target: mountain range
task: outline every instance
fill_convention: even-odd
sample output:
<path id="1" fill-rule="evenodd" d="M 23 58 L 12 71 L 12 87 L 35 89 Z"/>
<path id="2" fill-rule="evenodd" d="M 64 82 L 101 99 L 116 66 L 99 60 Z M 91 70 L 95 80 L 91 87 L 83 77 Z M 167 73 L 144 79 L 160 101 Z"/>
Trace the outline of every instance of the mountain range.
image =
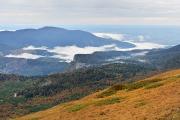
<path id="1" fill-rule="evenodd" d="M 72 46 L 75 50 L 73 51 L 76 52 L 76 49 L 80 49 L 80 52 L 82 52 L 84 48 L 90 46 L 91 51 L 96 51 L 92 49 L 97 49 L 102 46 L 102 50 L 110 49 L 112 48 L 104 48 L 103 46 L 111 45 L 115 45 L 121 48 L 132 48 L 136 46 L 132 44 L 127 42 L 125 42 L 103 38 L 98 37 L 88 32 L 83 31 L 79 30 L 67 30 L 62 28 L 50 27 L 44 27 L 39 29 L 25 29 L 13 31 L 1 31 L 0 34 L 0 73 L 8 73 L 31 76 L 32 75 L 36 76 L 37 75 L 46 75 L 54 73 L 61 72 L 65 71 L 71 65 L 67 61 L 68 55 L 66 55 L 68 48 L 68 46 Z M 59 47 L 64 49 L 60 49 L 56 50 Z M 46 64 L 50 65 L 47 68 Z M 57 53 L 59 52 L 64 52 L 66 53 Z M 69 56 L 72 56 L 71 53 Z M 89 51 L 88 48 L 87 52 Z"/>
<path id="2" fill-rule="evenodd" d="M 126 98 L 118 95 L 124 92 L 131 96 L 128 100 L 129 102 L 134 96 L 137 96 L 138 91 L 132 91 L 135 89 L 139 90 L 143 89 L 141 93 L 149 93 L 144 88 L 150 89 L 158 87 L 161 89 L 152 89 L 156 94 L 158 90 L 164 91 L 168 89 L 162 89 L 163 85 L 171 85 L 171 81 L 176 88 L 177 86 L 179 71 L 162 74 L 169 77 L 162 79 L 158 77 L 151 77 L 152 81 L 135 82 L 137 81 L 163 72 L 168 70 L 179 69 L 180 67 L 180 45 L 174 46 L 168 48 L 150 49 L 133 49 L 136 48 L 133 44 L 116 40 L 97 37 L 88 32 L 67 30 L 59 28 L 46 27 L 39 29 L 27 29 L 23 30 L 0 32 L 4 39 L 0 38 L 1 42 L 0 63 L 0 118 L 5 119 L 10 119 L 22 116 L 31 113 L 47 109 L 63 103 L 73 101 L 79 99 L 103 89 L 111 87 L 97 94 L 98 98 L 88 99 L 94 101 L 89 104 L 75 104 L 68 103 L 67 108 L 69 112 L 65 111 L 62 117 L 67 117 L 66 114 L 80 112 L 82 108 L 86 108 L 92 107 L 97 104 L 104 105 L 114 104 Z M 85 42 L 85 37 L 91 36 L 88 41 L 91 46 L 86 46 L 86 44 L 70 39 L 73 35 Z M 57 36 L 64 34 L 66 41 L 62 44 L 57 42 L 62 41 L 61 36 L 57 38 Z M 137 106 L 142 106 L 147 102 L 139 101 Z M 44 34 L 45 36 L 45 42 L 40 40 Z M 14 45 L 11 42 L 13 37 L 15 41 Z M 124 49 L 120 49 L 120 45 L 124 45 Z M 148 96 L 146 94 L 138 96 L 140 97 Z M 137 92 L 133 96 L 130 92 Z M 101 41 L 96 44 L 96 39 Z M 29 42 L 26 38 L 32 38 Z M 108 99 L 114 96 L 119 98 L 115 98 Z M 5 43 L 5 39 L 10 42 Z M 35 120 L 40 118 L 31 118 Z M 99 110 L 96 106 L 94 109 Z M 51 44 L 51 40 L 55 40 Z M 169 93 L 168 97 L 172 97 Z M 36 40 L 40 42 L 35 43 Z M 98 113 L 103 115 L 105 113 Z M 150 98 L 154 99 L 151 95 Z M 64 45 L 66 46 L 58 46 L 60 45 Z M 74 45 L 69 43 L 74 43 Z"/>
<path id="3" fill-rule="evenodd" d="M 98 37 L 88 32 L 83 31 L 79 30 L 67 30 L 62 28 L 50 27 L 44 27 L 39 29 L 25 29 L 13 31 L 4 31 L 0 32 L 0 73 L 16 74 L 30 76 L 36 76 L 47 75 L 60 72 L 64 72 L 70 70 L 97 65 L 101 65 L 113 63 L 123 63 L 132 61 L 135 62 L 146 62 L 160 68 L 164 65 L 167 67 L 173 65 L 178 67 L 170 62 L 175 60 L 179 65 L 179 46 L 174 47 L 167 49 L 133 49 L 137 47 L 133 43 L 114 40 L 111 38 L 104 38 Z M 171 56 L 167 58 L 166 56 Z"/>
<path id="4" fill-rule="evenodd" d="M 134 45 L 129 43 L 107 39 L 98 37 L 88 32 L 83 31 L 79 30 L 67 30 L 62 28 L 50 27 L 42 27 L 44 28 L 36 29 L 25 29 L 13 31 L 4 31 L 0 32 L 0 45 L 4 45 L 8 46 L 8 50 L 15 49 L 19 49 L 30 45 L 38 47 L 45 46 L 49 48 L 52 48 L 58 46 L 68 46 L 75 45 L 79 47 L 92 46 L 98 47 L 100 46 L 112 44 L 116 44 L 119 47 L 125 48 L 129 48 L 134 47 Z"/>

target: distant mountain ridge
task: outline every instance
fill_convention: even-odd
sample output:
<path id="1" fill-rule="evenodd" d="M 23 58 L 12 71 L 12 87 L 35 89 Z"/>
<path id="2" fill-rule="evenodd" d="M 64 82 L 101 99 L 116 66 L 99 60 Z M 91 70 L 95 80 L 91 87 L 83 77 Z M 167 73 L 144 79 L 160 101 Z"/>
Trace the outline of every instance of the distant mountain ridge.
<path id="1" fill-rule="evenodd" d="M 147 60 L 152 64 L 161 69 L 167 69 L 176 68 L 180 68 L 180 45 L 177 45 L 168 49 L 163 49 L 157 50 L 147 53 L 147 55 L 145 57 L 146 61 Z"/>
<path id="2" fill-rule="evenodd" d="M 133 62 L 148 62 L 151 64 L 163 69 L 167 66 L 170 68 L 175 67 L 179 67 L 179 57 L 180 45 L 168 49 L 154 50 L 146 50 L 150 53 L 144 55 L 145 50 L 129 50 L 136 48 L 134 44 L 132 43 L 115 40 L 108 38 L 104 38 L 98 37 L 88 32 L 83 31 L 79 30 L 69 30 L 61 28 L 53 27 L 45 27 L 37 29 L 25 29 L 13 31 L 4 31 L 0 32 L 0 72 L 5 73 L 17 74 L 22 75 L 32 76 L 37 75 L 46 75 L 61 72 L 68 70 L 72 70 L 75 68 L 80 68 L 89 66 L 94 65 L 100 65 L 114 63 L 124 63 L 129 62 L 129 58 Z M 127 50 L 129 51 L 121 51 L 120 47 Z M 171 62 L 175 60 L 175 64 Z M 86 52 L 90 50 L 92 52 Z M 31 58 L 35 56 L 35 59 Z M 28 58 L 27 56 L 31 56 Z"/>
<path id="3" fill-rule="evenodd" d="M 23 75 L 46 75 L 59 72 L 65 71 L 70 64 L 65 61 L 63 61 L 59 58 L 56 58 L 56 53 L 51 52 L 39 49 L 40 50 L 25 50 L 22 48 L 26 48 L 29 46 L 37 47 L 41 47 L 43 46 L 47 48 L 52 49 L 55 47 L 78 46 L 76 47 L 81 48 L 90 46 L 94 47 L 98 47 L 106 45 L 112 45 L 112 44 L 122 48 L 131 48 L 136 46 L 130 43 L 109 39 L 107 39 L 98 37 L 88 32 L 83 31 L 79 30 L 69 30 L 61 28 L 53 27 L 42 27 L 44 28 L 34 29 L 24 29 L 13 31 L 1 31 L 0 34 L 0 72 L 5 73 L 13 73 Z M 24 54 L 34 56 L 32 55 L 39 56 L 44 56 L 36 60 L 17 57 L 16 56 L 20 56 Z M 6 57 L 8 56 L 14 56 L 16 57 Z"/>
<path id="4" fill-rule="evenodd" d="M 123 60 L 128 59 L 137 55 L 138 57 L 138 54 L 143 54 L 144 56 L 146 52 L 151 51 L 149 50 L 133 50 L 131 51 L 107 51 L 95 52 L 92 54 L 76 54 L 74 57 L 73 63 L 74 62 L 81 63 L 94 64 L 98 64 L 112 61 L 119 60 Z"/>
<path id="5" fill-rule="evenodd" d="M 136 46 L 132 44 L 125 42 L 115 40 L 102 38 L 96 36 L 88 32 L 83 31 L 79 30 L 67 30 L 62 28 L 50 27 L 42 27 L 44 28 L 36 29 L 25 29 L 13 31 L 4 31 L 0 32 L 0 44 L 2 44 L 10 46 L 14 48 L 20 48 L 31 45 L 36 46 L 44 46 L 52 48 L 52 47 L 59 46 L 68 46 L 75 45 L 79 47 L 92 46 L 97 46 L 95 47 L 112 44 L 116 44 L 118 47 L 127 48 L 131 48 Z"/>

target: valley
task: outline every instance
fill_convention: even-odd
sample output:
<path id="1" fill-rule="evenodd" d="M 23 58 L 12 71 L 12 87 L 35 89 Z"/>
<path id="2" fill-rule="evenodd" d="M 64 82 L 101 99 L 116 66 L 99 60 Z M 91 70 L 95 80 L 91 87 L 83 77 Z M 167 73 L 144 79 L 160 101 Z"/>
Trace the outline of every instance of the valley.
<path id="1" fill-rule="evenodd" d="M 63 72 L 74 69 L 78 68 L 91 66 L 96 65 L 102 65 L 112 63 L 124 62 L 129 61 L 142 61 L 140 62 L 149 61 L 152 56 L 147 59 L 141 58 L 147 55 L 147 53 L 160 50 L 167 49 L 165 45 L 161 45 L 144 41 L 140 42 L 133 42 L 129 40 L 134 39 L 138 41 L 139 36 L 132 36 L 129 38 L 130 35 L 126 38 L 123 37 L 123 40 L 118 40 L 118 38 L 108 37 L 100 37 L 93 34 L 89 32 L 78 30 L 70 30 L 62 28 L 54 27 L 43 27 L 36 29 L 24 29 L 12 31 L 0 31 L 0 72 L 8 74 L 16 74 L 26 76 L 40 76 Z M 47 34 L 51 34 L 50 36 Z M 48 66 L 45 65 L 48 64 Z"/>
<path id="2" fill-rule="evenodd" d="M 180 0 L 0 0 L 0 120 L 180 120 Z"/>
<path id="3" fill-rule="evenodd" d="M 0 87 L 0 107 L 2 108 L 0 113 L 0 117 L 5 119 L 10 117 L 22 115 L 33 112 L 35 112 L 49 108 L 58 104 L 81 98 L 87 95 L 117 83 L 121 83 L 133 81 L 144 76 L 156 73 L 155 69 L 145 65 L 131 64 L 121 64 L 115 63 L 117 64 L 111 64 L 98 67 L 86 68 L 79 69 L 71 72 L 55 74 L 43 77 L 26 77 L 11 75 L 13 76 L 7 75 L 1 75 L 1 79 L 2 79 Z M 18 96 L 14 97 L 15 93 Z"/>
<path id="4" fill-rule="evenodd" d="M 179 45 L 163 48 L 142 49 L 138 49 L 131 43 L 114 40 L 111 38 L 101 38 L 87 32 L 74 30 L 68 30 L 60 28 L 48 27 L 37 29 L 25 29 L 12 32 L 0 32 L 0 37 L 4 35 L 4 40 L 0 41 L 1 48 L 0 61 L 0 117 L 2 120 L 6 120 L 18 118 L 18 119 L 25 115 L 32 114 L 41 111 L 52 109 L 58 105 L 72 103 L 77 100 L 86 99 L 86 96 L 93 94 L 92 96 L 100 91 L 105 91 L 96 99 L 91 103 L 76 105 L 68 110 L 74 112 L 76 112 L 85 107 L 90 107 L 95 105 L 102 106 L 105 104 L 115 104 L 122 100 L 115 94 L 119 92 L 119 87 L 123 89 L 123 94 L 130 94 L 128 89 L 135 89 L 157 87 L 161 86 L 161 79 L 157 84 L 149 82 L 140 84 L 138 81 L 168 71 L 180 68 L 180 47 Z M 81 42 L 74 42 L 72 38 L 80 34 L 84 34 L 79 39 L 85 42 L 85 38 L 89 37 L 91 46 L 86 46 L 86 44 L 81 44 Z M 5 43 L 5 39 L 10 42 L 12 36 L 17 36 L 17 39 L 22 40 L 18 42 L 25 42 L 19 46 L 12 44 Z M 48 36 L 42 36 L 47 32 L 56 35 L 54 36 L 64 35 L 64 46 L 58 42 L 63 42 L 59 37 L 55 38 Z M 49 40 L 56 42 L 47 47 Z M 130 100 L 135 98 L 128 97 L 128 105 Z M 111 94 L 115 95 L 116 97 L 111 99 Z M 180 72 L 175 70 L 172 74 L 178 73 Z M 103 120 L 103 117 L 106 113 L 101 112 Z M 27 42 L 26 39 L 31 39 L 32 41 Z M 162 80 L 163 84 L 166 83 L 166 80 Z M 64 112 L 60 111 L 64 114 L 72 114 Z M 96 43 L 97 39 L 102 42 Z M 91 118 L 84 116 L 87 120 Z M 41 41 L 41 36 L 45 41 Z M 172 72 L 167 72 L 168 76 Z M 58 116 L 63 118 L 68 116 Z M 80 119 L 78 115 L 74 117 Z M 42 42 L 45 46 L 40 45 Z M 23 37 L 20 33 L 24 33 Z M 101 99 L 102 103 L 97 99 Z M 39 40 L 39 43 L 34 42 Z M 110 99 L 105 100 L 106 97 Z M 138 104 L 145 104 L 143 102 Z M 37 33 L 39 36 L 35 36 Z M 142 116 L 136 116 L 142 118 Z M 33 116 L 32 119 L 36 119 Z M 57 119 L 52 117 L 51 119 Z M 59 44 L 60 46 L 55 46 Z M 68 119 L 73 119 L 69 117 Z"/>

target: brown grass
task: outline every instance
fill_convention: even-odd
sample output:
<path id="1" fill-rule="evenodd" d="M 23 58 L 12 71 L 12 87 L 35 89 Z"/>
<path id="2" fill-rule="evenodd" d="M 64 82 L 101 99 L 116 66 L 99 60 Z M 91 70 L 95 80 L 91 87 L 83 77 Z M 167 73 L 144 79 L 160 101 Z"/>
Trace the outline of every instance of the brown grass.
<path id="1" fill-rule="evenodd" d="M 17 120 L 57 120 L 159 120 L 179 120 L 180 106 L 180 70 L 175 70 L 167 72 L 157 75 L 147 79 L 136 82 L 131 86 L 129 83 L 129 87 L 134 89 L 129 90 L 122 88 L 114 89 L 110 88 L 105 90 L 101 92 L 96 93 L 86 97 L 80 100 L 71 102 L 64 105 L 59 105 L 48 110 L 43 111 L 32 114 L 16 119 Z M 106 91 L 111 91 L 109 92 Z"/>

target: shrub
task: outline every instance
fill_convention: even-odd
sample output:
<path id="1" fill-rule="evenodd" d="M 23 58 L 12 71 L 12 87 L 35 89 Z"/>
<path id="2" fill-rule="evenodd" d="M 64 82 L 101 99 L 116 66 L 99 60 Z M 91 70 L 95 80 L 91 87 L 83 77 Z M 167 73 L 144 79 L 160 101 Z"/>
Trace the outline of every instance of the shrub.
<path id="1" fill-rule="evenodd" d="M 151 80 L 147 80 L 133 83 L 126 84 L 126 87 L 125 88 L 129 91 L 136 89 L 138 89 L 142 87 L 144 87 L 150 84 L 155 83 L 161 80 L 162 79 L 153 79 Z"/>
<path id="2" fill-rule="evenodd" d="M 69 112 L 75 112 L 80 110 L 88 106 L 88 104 L 78 104 L 76 105 L 75 105 L 69 108 L 68 109 Z"/>
<path id="3" fill-rule="evenodd" d="M 115 95 L 117 91 L 127 89 L 125 90 L 129 91 L 141 88 L 153 83 L 155 83 L 161 81 L 161 79 L 151 79 L 153 80 L 148 80 L 136 82 L 125 84 L 124 85 L 122 84 L 115 85 L 106 90 L 98 95 L 97 94 L 97 98 L 102 98 L 113 95 L 114 93 Z"/>
<path id="4" fill-rule="evenodd" d="M 97 101 L 95 104 L 97 106 L 101 106 L 106 105 L 113 104 L 121 102 L 120 98 L 116 97 L 112 98 L 111 98 Z"/>
<path id="5" fill-rule="evenodd" d="M 139 102 L 135 105 L 135 109 L 136 108 L 143 106 L 147 104 L 147 102 L 143 100 L 142 100 L 138 101 Z"/>
<path id="6" fill-rule="evenodd" d="M 27 105 L 27 109 L 31 112 L 36 112 L 47 109 L 53 106 L 50 104 L 39 104 L 41 105 L 28 106 Z"/>
<path id="7" fill-rule="evenodd" d="M 33 119 L 29 119 L 32 120 L 39 120 L 39 118 L 31 118 Z"/>
<path id="8" fill-rule="evenodd" d="M 101 93 L 98 95 L 97 94 L 97 98 L 102 98 L 113 95 L 114 94 L 118 91 L 123 89 L 126 87 L 124 85 L 120 84 L 119 85 L 115 85 L 111 87 L 105 91 Z"/>
<path id="9" fill-rule="evenodd" d="M 150 84 L 146 86 L 145 85 L 145 89 L 148 89 L 155 88 L 159 87 L 163 85 L 162 83 L 154 83 Z"/>

